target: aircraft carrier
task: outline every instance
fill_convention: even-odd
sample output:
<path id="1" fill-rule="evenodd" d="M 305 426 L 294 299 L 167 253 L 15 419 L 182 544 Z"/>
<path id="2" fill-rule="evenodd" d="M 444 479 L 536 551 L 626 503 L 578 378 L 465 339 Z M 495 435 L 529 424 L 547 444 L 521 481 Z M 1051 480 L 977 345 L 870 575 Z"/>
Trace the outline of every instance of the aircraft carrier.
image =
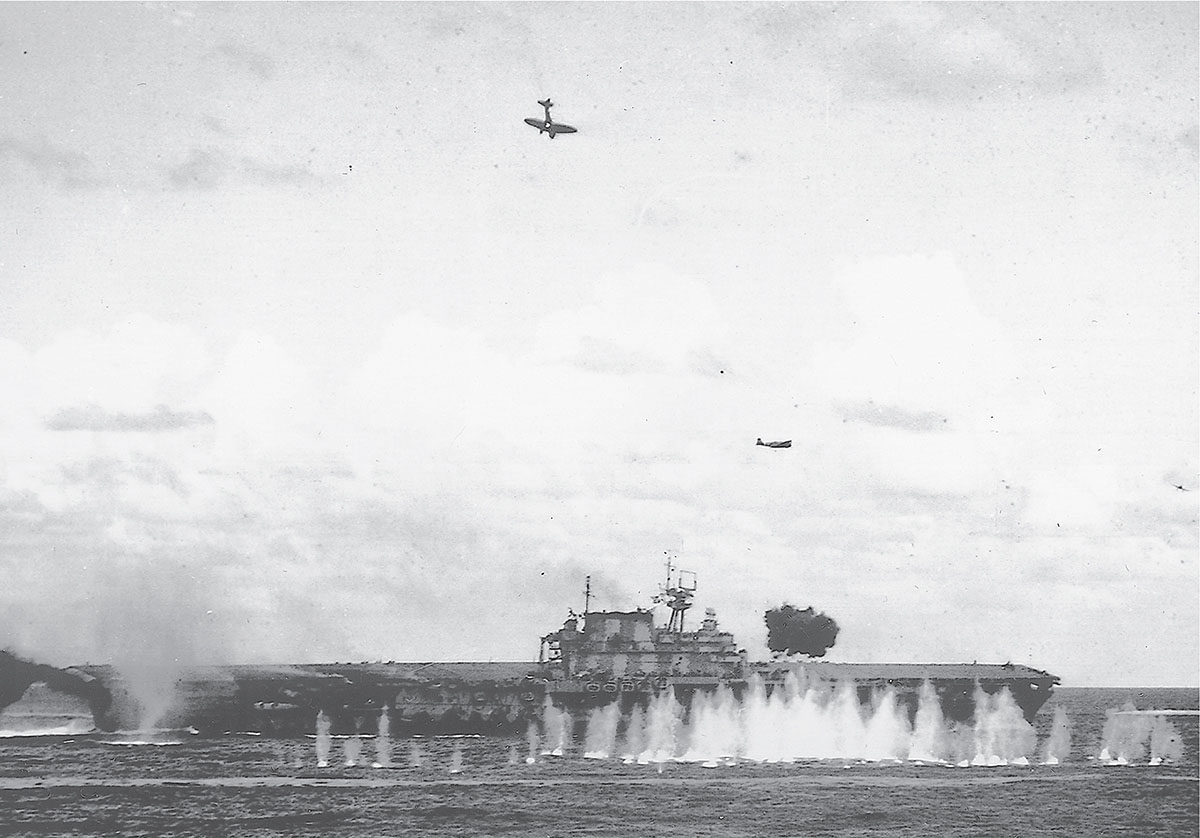
<path id="1" fill-rule="evenodd" d="M 667 582 L 656 601 L 667 605 L 668 622 L 657 625 L 651 608 L 628 611 L 591 611 L 588 596 L 582 614 L 570 613 L 562 627 L 543 636 L 537 662 L 374 662 L 297 665 L 204 667 L 185 671 L 175 681 L 170 702 L 152 712 L 139 701 L 137 687 L 111 666 L 86 665 L 59 670 L 0 652 L 0 708 L 19 699 L 30 684 L 39 682 L 87 701 L 100 730 L 130 730 L 149 723 L 161 728 L 188 728 L 202 735 L 247 732 L 284 736 L 312 733 L 318 713 L 324 712 L 335 734 L 369 730 L 381 712 L 387 712 L 394 733 L 511 733 L 523 730 L 551 705 L 583 719 L 589 711 L 618 701 L 626 712 L 669 689 L 686 709 L 695 693 L 727 688 L 739 696 L 753 686 L 769 693 L 788 684 L 853 686 L 864 706 L 887 689 L 915 715 L 921 687 L 928 682 L 936 692 L 946 719 L 970 721 L 977 696 L 1007 690 L 1030 722 L 1060 680 L 1048 672 L 1017 664 L 839 663 L 812 659 L 751 662 L 730 633 L 720 630 L 715 612 L 709 608 L 696 629 L 683 628 L 696 588 L 679 577 L 673 581 L 668 568 Z"/>

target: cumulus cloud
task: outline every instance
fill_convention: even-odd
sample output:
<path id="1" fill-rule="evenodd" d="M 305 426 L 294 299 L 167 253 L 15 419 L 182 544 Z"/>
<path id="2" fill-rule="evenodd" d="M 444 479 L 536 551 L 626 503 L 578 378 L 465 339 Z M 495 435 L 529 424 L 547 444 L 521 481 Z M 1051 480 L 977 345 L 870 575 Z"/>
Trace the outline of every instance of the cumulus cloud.
<path id="1" fill-rule="evenodd" d="M 538 331 L 538 356 L 545 361 L 570 363 L 598 372 L 678 373 L 693 355 L 722 340 L 724 327 L 713 297 L 704 284 L 661 265 L 646 263 L 624 272 L 613 272 L 602 276 L 590 290 L 590 296 L 581 307 L 557 312 L 543 319 Z"/>
<path id="2" fill-rule="evenodd" d="M 1028 592 L 1053 568 L 1061 579 L 1034 606 L 1041 614 L 1075 586 L 1112 585 L 1140 549 L 1138 568 L 1160 580 L 1186 577 L 1178 557 L 1195 539 L 1182 492 L 1164 484 L 1163 473 L 1187 475 L 1190 465 L 1154 471 L 1154 492 L 1134 493 L 1110 462 L 1027 433 L 1032 422 L 1062 418 L 1032 410 L 1004 382 L 1022 371 L 1000 327 L 978 309 L 966 277 L 950 257 L 913 256 L 862 264 L 835 278 L 837 304 L 764 341 L 754 324 L 723 311 L 706 285 L 648 266 L 607 277 L 572 306 L 547 315 L 532 345 L 500 349 L 477 330 L 412 311 L 401 313 L 333 389 L 321 388 L 285 346 L 266 333 L 243 332 L 226 345 L 211 346 L 186 329 L 145 319 L 106 331 L 65 335 L 35 351 L 0 341 L 0 381 L 11 396 L 1 407 L 0 539 L 6 571 L 19 582 L 0 599 L 3 627 L 27 649 L 66 663 L 134 654 L 258 661 L 387 658 L 533 657 L 537 636 L 555 625 L 589 573 L 608 608 L 632 608 L 649 602 L 668 548 L 700 575 L 703 599 L 756 655 L 766 647 L 761 617 L 770 593 L 798 583 L 840 619 L 839 659 L 1028 657 L 1043 630 L 1028 619 L 1006 633 L 1010 645 L 992 650 L 976 628 L 950 641 L 928 623 L 964 619 L 958 602 L 970 602 L 972 625 L 996 626 L 1021 614 L 1022 603 L 994 593 L 997 578 Z M 103 616 L 146 600 L 152 621 L 179 611 L 179 623 L 156 633 L 141 619 Z M 767 452 L 752 443 L 769 422 L 795 438 L 794 448 Z M 1112 549 L 1113 534 L 1138 538 L 1139 549 Z M 66 433 L 62 430 L 122 427 L 123 433 Z M 479 591 L 506 607 L 480 609 Z M 1004 404 L 1002 422 L 986 410 Z M 1065 559 L 1047 545 L 1070 546 Z"/>
<path id="3" fill-rule="evenodd" d="M 969 293 L 965 277 L 949 254 L 873 259 L 850 268 L 835 280 L 844 304 L 835 321 L 838 333 L 819 347 L 813 365 L 827 393 L 857 396 L 854 401 L 883 404 L 915 415 L 934 413 L 951 418 L 982 413 L 1014 377 L 1014 359 L 998 323 L 982 314 Z"/>

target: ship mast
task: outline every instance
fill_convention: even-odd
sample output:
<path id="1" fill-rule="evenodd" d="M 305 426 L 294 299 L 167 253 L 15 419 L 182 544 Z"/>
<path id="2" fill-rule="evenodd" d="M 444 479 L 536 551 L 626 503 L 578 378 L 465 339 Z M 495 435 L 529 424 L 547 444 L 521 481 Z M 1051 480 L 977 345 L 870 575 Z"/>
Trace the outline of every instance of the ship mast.
<path id="1" fill-rule="evenodd" d="M 697 587 L 694 572 L 679 570 L 673 565 L 670 554 L 667 554 L 667 570 L 666 581 L 659 595 L 655 596 L 654 601 L 666 604 L 671 612 L 666 629 L 678 634 L 683 632 L 685 612 L 693 606 L 691 600 Z M 678 575 L 673 584 L 672 573 L 678 570 Z"/>

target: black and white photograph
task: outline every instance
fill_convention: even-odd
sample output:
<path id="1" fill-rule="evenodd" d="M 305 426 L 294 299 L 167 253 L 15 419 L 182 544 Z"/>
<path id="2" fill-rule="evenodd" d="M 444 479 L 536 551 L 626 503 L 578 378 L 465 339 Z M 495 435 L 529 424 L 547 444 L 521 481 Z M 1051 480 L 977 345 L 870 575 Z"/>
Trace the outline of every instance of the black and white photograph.
<path id="1" fill-rule="evenodd" d="M 0 2 L 0 836 L 680 837 L 1200 836 L 1200 2 L 554 2 Z"/>

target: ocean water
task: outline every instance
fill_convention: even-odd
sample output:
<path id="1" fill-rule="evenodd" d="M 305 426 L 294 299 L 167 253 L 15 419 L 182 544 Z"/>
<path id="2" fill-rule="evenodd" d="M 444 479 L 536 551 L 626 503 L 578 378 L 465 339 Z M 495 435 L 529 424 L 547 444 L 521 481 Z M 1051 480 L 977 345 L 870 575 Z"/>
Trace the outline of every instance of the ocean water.
<path id="1" fill-rule="evenodd" d="M 1198 835 L 1199 800 L 1197 690 L 1059 688 L 1029 729 L 998 704 L 985 722 L 968 731 L 941 725 L 937 747 L 927 728 L 897 729 L 886 701 L 855 714 L 831 699 L 733 707 L 714 704 L 684 721 L 678 709 L 663 702 L 635 720 L 596 716 L 577 728 L 552 707 L 545 724 L 519 737 L 394 738 L 374 720 L 365 720 L 358 737 L 333 737 L 315 723 L 311 736 L 274 740 L 246 733 L 204 738 L 183 731 L 93 732 L 88 718 L 68 701 L 33 688 L 23 701 L 0 714 L 0 835 L 393 836 L 851 836 L 1099 836 Z M 805 757 L 812 748 L 824 748 L 824 758 Z"/>

